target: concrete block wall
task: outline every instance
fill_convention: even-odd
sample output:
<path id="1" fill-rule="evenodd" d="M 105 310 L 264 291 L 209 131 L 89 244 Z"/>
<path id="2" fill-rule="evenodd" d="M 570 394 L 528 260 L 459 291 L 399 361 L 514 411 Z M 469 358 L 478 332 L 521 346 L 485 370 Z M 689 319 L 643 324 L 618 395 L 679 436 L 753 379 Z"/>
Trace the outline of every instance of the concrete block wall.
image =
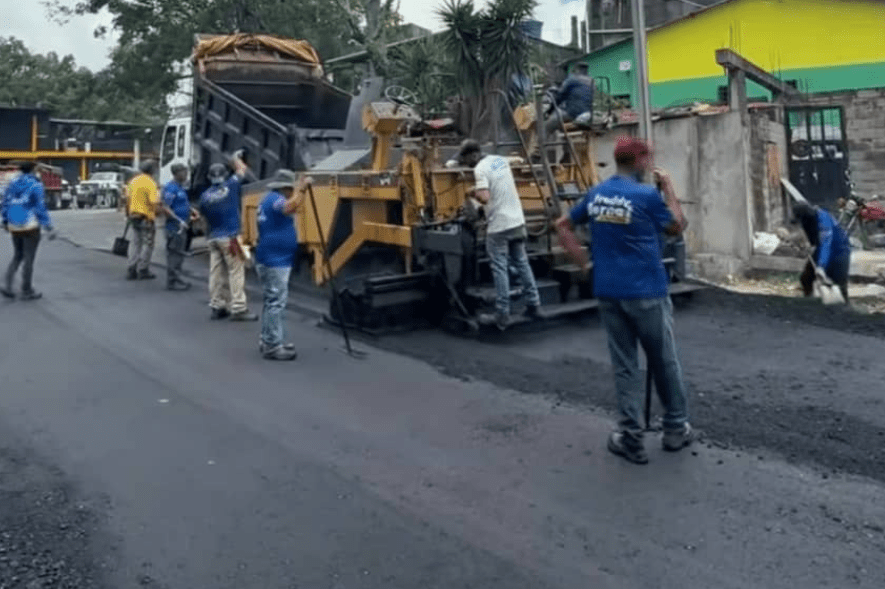
<path id="1" fill-rule="evenodd" d="M 856 190 L 862 197 L 868 197 L 875 193 L 885 197 L 885 88 L 853 91 L 816 94 L 808 97 L 806 103 L 817 106 L 840 105 L 844 108 L 845 123 L 849 152 L 849 163 L 852 179 L 856 186 Z"/>
<path id="2" fill-rule="evenodd" d="M 785 196 L 781 188 L 780 178 L 788 175 L 787 144 L 784 124 L 777 120 L 782 111 L 771 109 L 751 111 L 748 120 L 750 131 L 749 172 L 752 208 L 752 226 L 754 230 L 772 232 L 784 224 L 787 213 Z"/>

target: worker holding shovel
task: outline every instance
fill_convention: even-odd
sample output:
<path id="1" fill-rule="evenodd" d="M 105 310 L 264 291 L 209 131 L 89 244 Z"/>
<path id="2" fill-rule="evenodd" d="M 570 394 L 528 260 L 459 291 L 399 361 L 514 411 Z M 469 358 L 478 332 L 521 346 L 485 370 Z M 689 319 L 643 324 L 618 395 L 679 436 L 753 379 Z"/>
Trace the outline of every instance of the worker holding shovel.
<path id="1" fill-rule="evenodd" d="M 848 303 L 848 290 L 851 250 L 848 236 L 832 215 L 824 210 L 806 203 L 796 203 L 793 208 L 793 220 L 801 225 L 810 243 L 815 249 L 802 274 L 800 280 L 805 296 L 812 296 L 817 286 L 824 303 Z M 832 285 L 838 286 L 838 293 L 830 293 Z"/>

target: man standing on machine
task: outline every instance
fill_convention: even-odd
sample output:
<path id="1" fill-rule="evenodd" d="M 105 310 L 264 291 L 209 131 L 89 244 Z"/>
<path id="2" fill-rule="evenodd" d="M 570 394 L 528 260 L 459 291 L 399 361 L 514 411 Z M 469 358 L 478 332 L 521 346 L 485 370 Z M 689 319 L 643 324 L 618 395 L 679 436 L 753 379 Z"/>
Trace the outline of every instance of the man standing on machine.
<path id="1" fill-rule="evenodd" d="M 208 176 L 211 186 L 204 191 L 200 198 L 199 208 L 208 225 L 208 245 L 210 253 L 210 275 L 209 280 L 211 319 L 216 320 L 228 318 L 233 321 L 257 321 L 259 316 L 248 311 L 245 289 L 245 255 L 240 244 L 239 237 L 241 230 L 241 187 L 248 168 L 239 156 L 235 155 L 230 161 L 234 172 L 229 178 L 227 165 L 216 163 L 209 167 Z"/>
<path id="2" fill-rule="evenodd" d="M 624 136 L 617 141 L 614 155 L 618 168 L 616 175 L 594 188 L 566 215 L 556 223 L 562 245 L 581 267 L 590 268 L 586 253 L 574 235 L 574 227 L 588 222 L 590 228 L 594 295 L 599 301 L 599 312 L 607 333 L 610 354 L 614 372 L 620 418 L 617 431 L 611 434 L 608 443 L 609 451 L 634 463 L 643 464 L 649 461 L 644 446 L 644 429 L 640 421 L 643 387 L 643 380 L 637 353 L 637 341 L 643 346 L 665 414 L 663 420 L 663 449 L 669 451 L 679 451 L 697 438 L 688 421 L 686 393 L 673 330 L 672 302 L 668 294 L 668 279 L 662 257 L 660 232 L 678 236 L 684 229 L 686 222 L 669 176 L 664 170 L 654 169 L 655 183 L 662 185 L 663 197 L 657 188 L 641 183 L 650 166 L 651 150 L 646 142 Z"/>
<path id="3" fill-rule="evenodd" d="M 508 160 L 496 155 L 484 155 L 478 142 L 469 138 L 462 143 L 457 159 L 462 165 L 473 167 L 476 184 L 473 196 L 485 206 L 487 222 L 487 239 L 486 244 L 496 291 L 495 315 L 483 314 L 478 319 L 485 324 L 494 324 L 503 331 L 508 325 L 510 320 L 510 290 L 509 267 L 513 266 L 518 273 L 526 302 L 525 316 L 536 319 L 539 315 L 540 297 L 526 251 L 527 232 L 525 218 L 513 175 Z"/>
<path id="4" fill-rule="evenodd" d="M 589 76 L 589 68 L 587 63 L 579 62 L 573 66 L 572 72 L 566 79 L 556 93 L 552 112 L 545 121 L 546 131 L 548 136 L 556 131 L 561 130 L 563 123 L 574 121 L 586 113 L 590 113 L 592 119 L 594 92 L 594 81 Z"/>

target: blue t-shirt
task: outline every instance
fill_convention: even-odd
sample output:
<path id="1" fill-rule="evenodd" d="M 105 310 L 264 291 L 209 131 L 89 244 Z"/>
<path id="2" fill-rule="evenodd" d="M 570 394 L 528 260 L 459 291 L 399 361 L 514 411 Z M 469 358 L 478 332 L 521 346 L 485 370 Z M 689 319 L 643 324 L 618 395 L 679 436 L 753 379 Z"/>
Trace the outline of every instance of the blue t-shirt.
<path id="1" fill-rule="evenodd" d="M 269 267 L 289 267 L 293 265 L 298 248 L 298 240 L 293 217 L 283 212 L 287 200 L 279 193 L 271 190 L 259 205 L 257 216 L 257 221 L 259 236 L 255 252 L 256 260 L 259 264 Z"/>
<path id="2" fill-rule="evenodd" d="M 210 228 L 209 238 L 220 238 L 237 236 L 240 232 L 241 227 L 240 212 L 241 182 L 237 175 L 233 175 L 221 185 L 208 187 L 200 197 L 200 210 L 207 220 Z"/>
<path id="3" fill-rule="evenodd" d="M 188 222 L 190 217 L 190 205 L 187 194 L 183 187 L 173 180 L 169 182 L 163 187 L 162 198 L 166 206 L 178 217 L 183 221 Z M 176 232 L 180 230 L 180 225 L 178 221 L 171 218 L 167 219 L 166 230 L 172 232 Z"/>
<path id="4" fill-rule="evenodd" d="M 598 298 L 623 299 L 665 298 L 668 291 L 668 277 L 663 263 L 660 233 L 675 220 L 657 189 L 623 176 L 614 176 L 591 190 L 571 211 L 570 216 L 574 224 L 590 223 L 594 294 Z"/>
<path id="5" fill-rule="evenodd" d="M 829 266 L 830 262 L 834 260 L 839 260 L 849 255 L 851 250 L 849 238 L 846 233 L 838 224 L 834 217 L 820 208 L 817 213 L 819 237 L 819 244 L 816 251 L 816 261 L 818 266 L 826 270 Z"/>

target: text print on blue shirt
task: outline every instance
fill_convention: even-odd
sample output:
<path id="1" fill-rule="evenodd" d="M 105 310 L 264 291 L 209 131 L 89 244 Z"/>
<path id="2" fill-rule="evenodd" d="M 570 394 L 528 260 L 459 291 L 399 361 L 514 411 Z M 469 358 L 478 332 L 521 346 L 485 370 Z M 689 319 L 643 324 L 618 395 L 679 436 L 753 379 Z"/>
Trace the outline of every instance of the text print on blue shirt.
<path id="1" fill-rule="evenodd" d="M 631 223 L 633 214 L 633 205 L 631 201 L 621 196 L 608 197 L 608 196 L 597 195 L 588 207 L 588 214 L 600 223 L 610 223 L 622 225 L 628 225 Z"/>

